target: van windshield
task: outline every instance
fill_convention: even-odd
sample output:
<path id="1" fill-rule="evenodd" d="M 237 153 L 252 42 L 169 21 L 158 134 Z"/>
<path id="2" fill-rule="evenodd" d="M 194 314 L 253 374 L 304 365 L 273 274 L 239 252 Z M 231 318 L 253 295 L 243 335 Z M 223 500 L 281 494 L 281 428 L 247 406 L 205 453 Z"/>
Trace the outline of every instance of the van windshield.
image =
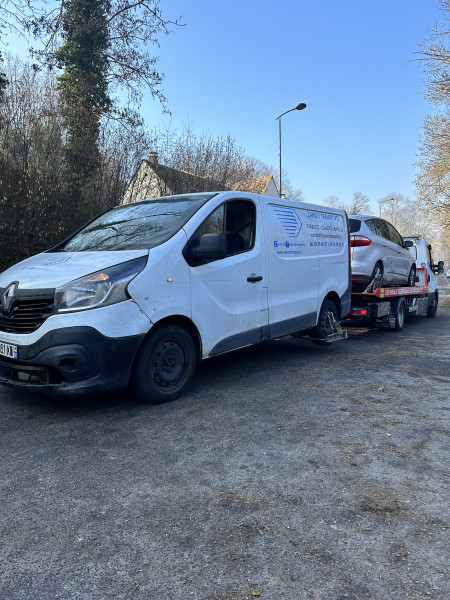
<path id="1" fill-rule="evenodd" d="M 145 249 L 157 246 L 171 238 L 176 232 L 180 230 L 198 209 L 216 194 L 214 193 L 202 193 L 167 197 L 146 200 L 116 207 L 102 214 L 89 223 L 65 242 L 54 250 L 69 252 L 92 251 L 103 251 L 137 249 Z"/>

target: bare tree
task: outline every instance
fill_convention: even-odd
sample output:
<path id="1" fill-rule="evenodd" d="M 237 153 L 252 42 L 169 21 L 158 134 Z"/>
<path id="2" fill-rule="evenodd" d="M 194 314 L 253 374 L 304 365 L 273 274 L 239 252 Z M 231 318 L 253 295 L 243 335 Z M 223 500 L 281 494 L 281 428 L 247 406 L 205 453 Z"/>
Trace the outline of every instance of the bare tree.
<path id="1" fill-rule="evenodd" d="M 207 134 L 196 134 L 190 122 L 180 131 L 167 129 L 163 131 L 156 129 L 152 132 L 152 148 L 158 155 L 159 162 L 178 171 L 178 177 L 182 177 L 184 172 L 196 178 L 198 191 L 229 189 L 232 185 L 272 175 L 278 181 L 278 171 L 255 158 L 247 156 L 245 150 L 237 145 L 231 135 L 213 137 Z M 287 176 L 283 172 L 283 187 L 286 197 L 299 201 L 303 200 L 302 192 L 291 185 Z"/>
<path id="2" fill-rule="evenodd" d="M 368 197 L 361 192 L 355 191 L 353 195 L 351 202 L 344 202 L 340 201 L 338 197 L 334 195 L 331 195 L 323 201 L 325 205 L 335 208 L 339 208 L 346 211 L 349 214 L 367 214 L 371 212 L 370 207 L 370 201 Z"/>
<path id="3" fill-rule="evenodd" d="M 159 0 L 111 0 L 102 4 L 106 14 L 106 19 L 98 25 L 104 30 L 108 41 L 108 51 L 104 54 L 109 66 L 107 82 L 112 92 L 115 88 L 123 89 L 132 104 L 139 106 L 142 96 L 142 88 L 148 89 L 154 97 L 165 103 L 165 98 L 161 89 L 163 74 L 157 70 L 158 57 L 149 52 L 149 48 L 159 44 L 158 37 L 169 33 L 171 26 L 182 26 L 180 18 L 172 19 L 165 17 L 159 5 Z M 48 12 L 39 15 L 31 13 L 28 21 L 31 32 L 43 44 L 43 49 L 32 49 L 33 56 L 41 63 L 52 67 L 56 65 L 55 56 L 63 41 L 67 39 L 66 11 L 70 4 L 61 0 L 54 3 Z M 28 3 L 33 0 L 21 0 Z M 10 4 L 12 0 L 5 0 Z"/>
<path id="4" fill-rule="evenodd" d="M 283 197 L 293 200 L 301 202 L 305 201 L 304 195 L 301 189 L 297 188 L 293 186 L 289 177 L 287 173 L 282 169 L 282 178 L 281 186 L 282 184 Z M 264 164 L 264 173 L 260 176 L 267 175 L 273 175 L 275 181 L 278 185 L 279 179 L 279 167 L 275 168 L 271 166 L 269 168 Z"/>
<path id="5" fill-rule="evenodd" d="M 424 126 L 424 133 L 420 148 L 420 159 L 418 163 L 420 171 L 416 179 L 417 195 L 421 202 L 428 206 L 445 226 L 450 227 L 450 54 L 450 0 L 440 0 L 441 22 L 437 24 L 429 39 L 421 44 L 420 60 L 425 67 L 426 77 L 427 99 L 439 108 L 440 112 L 427 117 Z"/>
<path id="6" fill-rule="evenodd" d="M 188 173 L 194 177 L 203 178 L 207 186 L 213 184 L 216 189 L 226 189 L 230 184 L 259 177 L 264 170 L 264 166 L 257 160 L 247 156 L 243 148 L 237 146 L 235 141 L 230 135 L 214 137 L 207 134 L 196 134 L 191 124 L 186 124 L 181 132 L 169 129 L 162 131 L 157 129 L 152 132 L 153 148 L 158 154 L 160 163 L 177 170 Z"/>
<path id="7" fill-rule="evenodd" d="M 339 199 L 336 195 L 331 195 L 324 199 L 323 202 L 324 204 L 332 208 L 341 208 L 342 204 Z"/>
<path id="8" fill-rule="evenodd" d="M 43 15 L 42 4 L 39 0 L 3 0 L 0 6 L 0 39 L 4 45 L 6 43 L 5 36 L 7 32 L 13 33 L 21 37 L 25 37 L 31 26 L 32 19 L 38 19 Z"/>

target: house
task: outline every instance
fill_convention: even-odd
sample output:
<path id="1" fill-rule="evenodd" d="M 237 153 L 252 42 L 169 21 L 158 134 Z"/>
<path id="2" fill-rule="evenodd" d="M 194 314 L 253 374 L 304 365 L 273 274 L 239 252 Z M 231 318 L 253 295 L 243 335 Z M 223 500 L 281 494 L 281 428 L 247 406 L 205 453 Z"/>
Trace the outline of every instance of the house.
<path id="1" fill-rule="evenodd" d="M 158 156 L 157 152 L 151 152 L 148 159 L 143 160 L 133 176 L 125 192 L 122 204 L 127 204 L 141 199 L 194 192 L 217 191 L 225 189 L 238 190 L 273 196 L 278 196 L 278 191 L 272 176 L 261 177 L 257 179 L 244 181 L 229 185 L 225 187 L 217 182 L 163 165 L 158 163 Z"/>
<path id="2" fill-rule="evenodd" d="M 264 177 L 259 178 L 235 183 L 230 186 L 230 190 L 245 191 L 268 196 L 278 197 L 279 196 L 277 187 L 274 181 L 273 176 L 269 175 Z"/>

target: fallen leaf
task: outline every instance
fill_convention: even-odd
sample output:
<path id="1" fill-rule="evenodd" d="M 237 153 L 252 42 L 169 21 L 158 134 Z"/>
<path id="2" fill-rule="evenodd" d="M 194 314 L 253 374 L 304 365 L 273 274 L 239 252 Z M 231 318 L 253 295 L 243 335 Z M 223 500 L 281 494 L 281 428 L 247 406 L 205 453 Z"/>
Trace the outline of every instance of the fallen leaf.
<path id="1" fill-rule="evenodd" d="M 260 590 L 257 588 L 253 588 L 251 592 L 253 597 L 259 597 L 261 594 Z"/>

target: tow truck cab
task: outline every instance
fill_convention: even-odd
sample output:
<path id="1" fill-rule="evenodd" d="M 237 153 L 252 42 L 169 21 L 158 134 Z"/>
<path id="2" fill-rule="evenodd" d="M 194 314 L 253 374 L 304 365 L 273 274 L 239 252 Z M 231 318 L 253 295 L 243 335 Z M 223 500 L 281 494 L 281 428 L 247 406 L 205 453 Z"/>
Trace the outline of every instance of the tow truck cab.
<path id="1" fill-rule="evenodd" d="M 432 252 L 432 247 L 424 238 L 419 235 L 411 235 L 404 238 L 406 246 L 415 259 L 417 267 L 427 268 L 428 281 L 423 283 L 423 285 L 427 285 L 430 289 L 430 293 L 438 293 L 437 274 L 440 274 L 444 272 L 444 261 L 439 261 L 438 263 L 434 263 Z"/>

